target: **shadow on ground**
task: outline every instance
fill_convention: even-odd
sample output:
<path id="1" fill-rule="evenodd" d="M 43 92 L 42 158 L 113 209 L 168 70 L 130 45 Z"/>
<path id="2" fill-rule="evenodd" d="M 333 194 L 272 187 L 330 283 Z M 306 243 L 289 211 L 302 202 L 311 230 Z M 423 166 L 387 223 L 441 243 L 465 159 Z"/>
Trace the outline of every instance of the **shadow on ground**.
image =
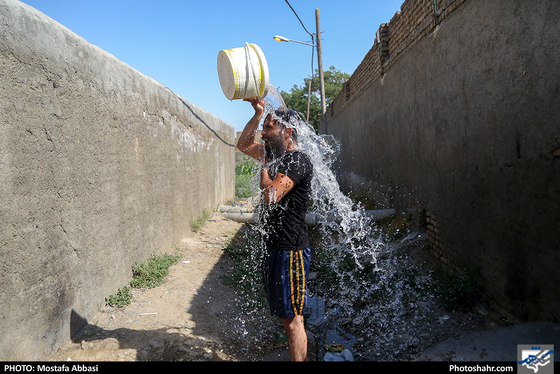
<path id="1" fill-rule="evenodd" d="M 133 289 L 134 302 L 125 308 L 110 308 L 105 306 L 91 322 L 72 310 L 71 342 L 56 353 L 50 360 L 57 361 L 262 361 L 287 359 L 287 344 L 279 338 L 280 323 L 269 316 L 266 310 L 256 310 L 246 314 L 241 306 L 245 302 L 236 290 L 224 280 L 231 276 L 232 260 L 223 252 L 227 243 L 243 240 L 244 230 L 240 230 L 243 225 L 214 215 L 198 233 L 193 233 L 180 244 L 181 261 L 170 268 L 170 272 L 164 284 L 152 289 Z"/>

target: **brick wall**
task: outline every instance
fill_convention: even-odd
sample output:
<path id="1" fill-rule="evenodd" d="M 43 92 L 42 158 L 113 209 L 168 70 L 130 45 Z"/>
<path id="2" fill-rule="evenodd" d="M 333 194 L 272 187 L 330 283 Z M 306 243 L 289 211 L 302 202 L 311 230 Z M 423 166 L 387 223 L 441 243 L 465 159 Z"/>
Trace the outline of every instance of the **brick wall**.
<path id="1" fill-rule="evenodd" d="M 557 236 L 560 229 L 560 155 L 559 147 L 560 127 L 560 25 L 554 16 L 560 12 L 560 1 L 526 0 L 407 0 L 389 22 L 380 25 L 374 44 L 333 102 L 327 107 L 326 124 L 320 131 L 333 135 L 341 144 L 338 171 L 339 182 L 344 189 L 365 194 L 385 208 L 393 208 L 400 212 L 416 212 L 428 234 L 433 254 L 451 268 L 475 270 L 484 295 L 511 320 L 554 320 L 560 318 L 560 274 L 557 264 L 560 259 Z"/>
<path id="2" fill-rule="evenodd" d="M 437 25 L 468 0 L 405 0 L 401 6 L 401 10 L 397 12 L 388 23 L 381 24 L 377 32 L 374 44 L 350 78 L 344 85 L 340 93 L 329 105 L 327 112 L 327 121 L 338 114 L 350 102 L 364 90 L 369 87 L 371 83 L 382 77 L 401 57 L 404 53 L 418 42 L 436 29 Z"/>

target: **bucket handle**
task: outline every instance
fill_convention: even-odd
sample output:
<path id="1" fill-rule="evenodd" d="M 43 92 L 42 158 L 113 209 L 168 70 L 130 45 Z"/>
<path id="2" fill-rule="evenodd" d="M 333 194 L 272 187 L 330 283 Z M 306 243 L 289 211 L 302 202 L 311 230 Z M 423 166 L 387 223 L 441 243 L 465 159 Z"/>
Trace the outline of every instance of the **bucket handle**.
<path id="1" fill-rule="evenodd" d="M 245 45 L 245 51 L 247 58 L 250 62 L 250 67 L 253 78 L 258 91 L 259 91 L 259 99 L 263 99 L 260 96 L 260 85 L 258 84 L 258 80 L 255 76 L 253 69 L 253 65 L 251 59 L 250 52 L 249 54 L 249 49 L 250 47 L 248 42 L 246 42 Z"/>

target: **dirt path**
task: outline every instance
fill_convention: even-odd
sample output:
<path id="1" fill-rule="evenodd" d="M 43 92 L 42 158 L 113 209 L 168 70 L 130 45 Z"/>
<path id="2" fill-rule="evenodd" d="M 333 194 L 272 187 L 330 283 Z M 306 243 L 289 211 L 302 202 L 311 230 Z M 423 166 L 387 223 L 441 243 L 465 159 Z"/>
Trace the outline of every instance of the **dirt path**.
<path id="1" fill-rule="evenodd" d="M 61 349 L 50 359 L 54 361 L 160 361 L 231 361 L 283 359 L 287 350 L 285 345 L 272 342 L 260 333 L 264 324 L 274 325 L 275 321 L 264 315 L 257 321 L 248 322 L 238 316 L 235 291 L 221 283 L 220 278 L 229 268 L 227 256 L 223 254 L 224 244 L 234 236 L 243 225 L 223 218 L 215 213 L 198 233 L 192 233 L 180 243 L 181 260 L 171 268 L 165 284 L 152 289 L 133 289 L 134 299 L 133 304 L 121 309 L 105 307 L 74 339 L 71 343 Z"/>
<path id="2" fill-rule="evenodd" d="M 248 316 L 243 314 L 239 307 L 242 302 L 234 289 L 224 285 L 222 277 L 232 269 L 232 264 L 223 251 L 224 245 L 240 232 L 243 224 L 229 220 L 215 213 L 198 233 L 192 233 L 180 243 L 181 261 L 170 268 L 170 272 L 164 284 L 152 289 L 133 289 L 134 299 L 133 304 L 121 309 L 105 307 L 69 344 L 58 351 L 50 360 L 57 361 L 289 361 L 289 354 L 282 327 L 278 320 L 269 316 L 267 310 L 257 311 Z M 426 301 L 421 301 L 424 308 L 434 315 L 423 324 L 415 323 L 416 328 L 407 328 L 407 318 L 416 323 L 419 317 L 413 314 L 403 317 L 403 326 L 394 342 L 380 347 L 375 336 L 361 337 L 361 347 L 356 347 L 362 360 L 413 360 L 425 350 L 443 339 L 495 328 L 494 323 L 475 312 L 446 312 L 435 307 L 431 308 Z M 434 258 L 425 254 L 420 243 L 408 248 L 417 255 L 410 260 L 418 262 L 413 266 L 420 267 L 433 266 Z M 310 360 L 316 360 L 316 343 L 322 346 L 320 334 L 315 331 L 308 331 Z M 410 336 L 423 337 L 420 341 L 407 347 L 397 356 L 394 345 Z"/>

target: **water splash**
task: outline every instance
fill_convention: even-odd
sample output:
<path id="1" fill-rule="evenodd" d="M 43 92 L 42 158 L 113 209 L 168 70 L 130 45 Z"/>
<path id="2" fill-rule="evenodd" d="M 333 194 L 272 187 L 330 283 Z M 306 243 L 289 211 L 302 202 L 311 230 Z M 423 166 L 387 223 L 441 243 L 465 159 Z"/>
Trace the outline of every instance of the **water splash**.
<path id="1" fill-rule="evenodd" d="M 350 255 L 359 269 L 364 269 L 364 263 L 374 264 L 374 271 L 379 271 L 377 260 L 379 254 L 387 245 L 381 237 L 374 221 L 364 213 L 364 208 L 344 194 L 341 190 L 333 170 L 333 165 L 340 152 L 340 144 L 332 135 L 317 135 L 312 127 L 303 120 L 303 116 L 298 117 L 292 117 L 287 121 L 277 116 L 274 112 L 277 108 L 272 102 L 268 102 L 268 95 L 265 99 L 265 116 L 271 114 L 277 121 L 282 122 L 285 126 L 297 129 L 298 137 L 298 148 L 309 156 L 314 168 L 311 200 L 312 204 L 309 209 L 313 213 L 325 240 L 324 247 L 330 249 L 342 250 Z M 279 103 L 275 96 L 274 102 Z M 285 105 L 282 100 L 279 105 Z"/>
<path id="2" fill-rule="evenodd" d="M 264 98 L 265 102 L 265 108 L 266 112 L 273 112 L 278 109 L 282 107 L 286 107 L 285 103 L 281 95 L 277 89 L 272 85 L 270 85 L 269 88 L 267 96 Z"/>
<path id="3" fill-rule="evenodd" d="M 337 306 L 330 313 L 329 319 L 335 314 L 338 320 L 350 321 L 354 331 L 362 336 L 375 337 L 375 344 L 384 345 L 392 344 L 393 338 L 399 334 L 403 335 L 407 328 L 401 317 L 414 309 L 419 316 L 424 312 L 408 302 L 412 299 L 419 299 L 417 286 L 414 281 L 416 275 L 406 270 L 407 258 L 393 246 L 374 220 L 364 213 L 364 208 L 342 192 L 333 170 L 335 162 L 340 152 L 340 144 L 334 137 L 326 135 L 317 135 L 312 127 L 303 120 L 303 115 L 298 118 L 290 118 L 289 123 L 275 115 L 274 111 L 285 104 L 277 90 L 273 86 L 265 100 L 265 108 L 264 119 L 269 113 L 286 126 L 296 128 L 298 133 L 298 148 L 309 156 L 314 168 L 311 201 L 308 211 L 314 214 L 317 225 L 312 229 L 317 231 L 313 236 L 321 238 L 312 244 L 312 266 L 320 273 L 318 282 L 322 283 L 326 297 L 331 305 Z M 248 252 L 250 266 L 259 269 L 260 258 L 262 249 L 253 240 L 253 248 Z M 258 171 L 254 177 L 254 194 L 258 195 L 259 175 Z M 252 226 L 251 233 L 258 235 L 264 230 L 257 224 Z M 260 292 L 260 285 L 250 292 Z M 414 337 L 401 344 L 410 344 Z"/>
<path id="4" fill-rule="evenodd" d="M 270 115 L 287 127 L 296 128 L 298 135 L 298 148 L 308 155 L 314 167 L 314 173 L 309 210 L 313 215 L 316 223 L 315 227 L 321 240 L 313 249 L 313 257 L 321 259 L 321 269 L 328 279 L 329 298 L 339 306 L 340 312 L 348 316 L 354 316 L 359 313 L 355 310 L 356 300 L 369 300 L 380 293 L 379 286 L 387 272 L 379 263 L 380 254 L 387 251 L 388 247 L 374 221 L 364 213 L 364 209 L 341 191 L 333 170 L 333 166 L 340 152 L 340 144 L 330 135 L 317 135 L 312 127 L 303 120 L 303 116 L 286 119 L 278 117 L 275 112 L 279 107 L 286 107 L 281 96 L 275 88 L 271 87 L 265 101 L 265 112 L 263 118 Z M 264 228 L 267 220 L 265 209 L 258 209 L 263 225 L 252 225 L 252 231 L 254 235 L 262 237 L 265 232 Z M 262 249 L 260 245 L 251 252 L 251 263 L 258 264 Z M 259 171 L 253 179 L 254 192 L 258 195 Z"/>

